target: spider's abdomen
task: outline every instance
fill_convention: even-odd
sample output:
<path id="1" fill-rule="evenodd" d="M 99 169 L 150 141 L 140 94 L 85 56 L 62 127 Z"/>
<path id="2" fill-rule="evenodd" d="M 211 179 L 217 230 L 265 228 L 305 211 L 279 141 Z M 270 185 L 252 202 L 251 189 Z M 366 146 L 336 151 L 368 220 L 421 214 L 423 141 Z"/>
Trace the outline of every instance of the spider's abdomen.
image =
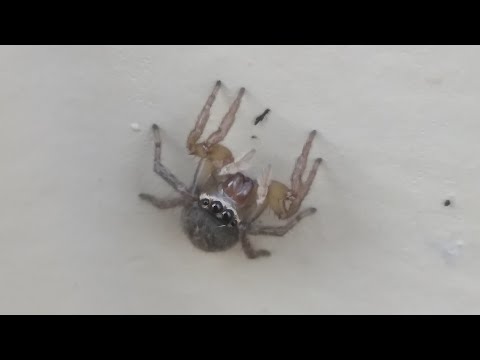
<path id="1" fill-rule="evenodd" d="M 229 249 L 235 245 L 238 241 L 238 229 L 234 227 L 226 226 L 218 219 L 214 217 L 203 209 L 195 202 L 183 209 L 181 222 L 184 231 L 187 235 L 194 246 L 204 251 L 211 252 L 224 251 Z"/>

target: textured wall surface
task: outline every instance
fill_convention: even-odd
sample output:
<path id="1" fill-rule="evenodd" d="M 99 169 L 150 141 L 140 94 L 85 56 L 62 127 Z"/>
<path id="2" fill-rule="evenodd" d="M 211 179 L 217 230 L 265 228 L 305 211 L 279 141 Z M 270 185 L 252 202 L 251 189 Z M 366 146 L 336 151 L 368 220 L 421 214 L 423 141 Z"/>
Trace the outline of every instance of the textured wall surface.
<path id="1" fill-rule="evenodd" d="M 217 314 L 354 313 L 480 313 L 479 250 L 480 111 L 480 47 L 327 46 L 157 46 L 147 47 L 95 46 L 0 47 L 0 313 L 213 313 Z M 179 209 L 161 212 L 136 198 L 141 190 L 170 197 L 172 190 L 152 172 L 152 139 L 148 129 L 153 121 L 163 127 L 163 160 L 184 182 L 190 182 L 196 162 L 185 152 L 185 139 L 217 78 L 225 84 L 215 104 L 208 129 L 214 129 L 239 87 L 248 89 L 236 121 L 225 142 L 238 154 L 257 148 L 252 174 L 269 162 L 276 178 L 287 182 L 306 135 L 312 128 L 320 131 L 311 153 L 325 160 L 304 206 L 315 206 L 319 211 L 283 238 L 255 237 L 254 245 L 272 250 L 272 257 L 253 261 L 245 258 L 239 246 L 224 254 L 205 254 L 194 249 L 179 228 Z M 273 112 L 256 127 L 253 118 L 268 106 Z M 268 213 L 263 222 L 275 221 Z"/>

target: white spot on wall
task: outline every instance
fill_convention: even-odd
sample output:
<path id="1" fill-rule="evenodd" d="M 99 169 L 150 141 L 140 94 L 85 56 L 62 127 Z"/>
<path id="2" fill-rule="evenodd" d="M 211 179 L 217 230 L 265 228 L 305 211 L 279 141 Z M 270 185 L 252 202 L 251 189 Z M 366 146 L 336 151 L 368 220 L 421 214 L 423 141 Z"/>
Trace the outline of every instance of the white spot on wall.
<path id="1" fill-rule="evenodd" d="M 141 130 L 140 125 L 139 123 L 133 122 L 135 123 L 131 123 L 130 126 L 132 130 L 137 132 Z"/>

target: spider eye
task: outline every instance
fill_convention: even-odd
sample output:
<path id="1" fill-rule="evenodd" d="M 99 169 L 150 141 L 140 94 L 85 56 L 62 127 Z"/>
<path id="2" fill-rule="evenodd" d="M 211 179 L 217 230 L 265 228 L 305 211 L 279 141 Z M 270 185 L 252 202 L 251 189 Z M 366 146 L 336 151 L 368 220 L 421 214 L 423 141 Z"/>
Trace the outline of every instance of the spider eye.
<path id="1" fill-rule="evenodd" d="M 214 213 L 219 213 L 221 212 L 223 208 L 222 204 L 218 201 L 216 201 L 212 203 L 211 208 Z"/>
<path id="2" fill-rule="evenodd" d="M 227 210 L 222 213 L 222 219 L 225 223 L 229 223 L 232 219 L 233 218 L 233 214 L 232 210 Z"/>
<path id="3" fill-rule="evenodd" d="M 203 199 L 201 200 L 201 204 L 203 207 L 207 207 L 209 204 L 209 200 L 207 199 Z"/>
<path id="4" fill-rule="evenodd" d="M 235 219 L 231 221 L 231 226 L 235 227 L 237 225 L 237 221 Z"/>

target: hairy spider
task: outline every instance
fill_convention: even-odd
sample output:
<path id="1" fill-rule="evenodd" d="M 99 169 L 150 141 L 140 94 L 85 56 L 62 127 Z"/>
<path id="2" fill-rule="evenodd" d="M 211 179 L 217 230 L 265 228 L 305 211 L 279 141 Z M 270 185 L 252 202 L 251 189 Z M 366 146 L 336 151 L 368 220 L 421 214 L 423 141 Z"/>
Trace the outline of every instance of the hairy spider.
<path id="1" fill-rule="evenodd" d="M 254 249 L 247 235 L 260 235 L 283 236 L 304 218 L 315 213 L 316 208 L 308 208 L 299 212 L 300 207 L 313 182 L 322 159 L 316 158 L 305 182 L 302 178 L 306 168 L 308 157 L 316 131 L 311 131 L 296 162 L 291 178 L 290 187 L 271 179 L 270 166 L 256 181 L 243 173 L 245 161 L 253 155 L 253 150 L 236 162 L 229 148 L 221 144 L 234 122 L 236 113 L 239 108 L 245 89 L 241 88 L 236 98 L 223 118 L 218 129 L 203 142 L 199 142 L 210 115 L 210 110 L 221 87 L 221 82 L 217 81 L 197 119 L 194 128 L 190 133 L 187 140 L 188 153 L 200 158 L 191 186 L 187 188 L 161 161 L 161 140 L 159 128 L 155 123 L 152 127 L 154 139 L 154 171 L 176 190 L 178 197 L 170 198 L 158 198 L 152 195 L 143 193 L 139 194 L 140 198 L 149 202 L 161 210 L 182 206 L 181 222 L 185 233 L 196 248 L 209 252 L 225 251 L 240 242 L 245 255 L 251 259 L 270 255 L 270 251 Z M 256 223 L 257 219 L 268 206 L 279 219 L 290 219 L 282 226 L 263 226 Z"/>

